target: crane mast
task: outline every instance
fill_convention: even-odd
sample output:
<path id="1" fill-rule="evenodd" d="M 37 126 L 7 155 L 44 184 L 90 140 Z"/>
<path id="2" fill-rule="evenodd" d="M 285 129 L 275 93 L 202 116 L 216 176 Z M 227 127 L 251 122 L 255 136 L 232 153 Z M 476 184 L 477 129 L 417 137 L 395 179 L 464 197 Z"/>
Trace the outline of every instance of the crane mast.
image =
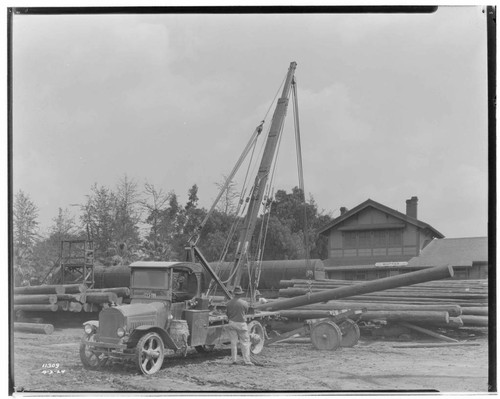
<path id="1" fill-rule="evenodd" d="M 294 74 L 296 67 L 296 62 L 291 62 L 286 78 L 281 96 L 278 101 L 273 116 L 262 158 L 254 184 L 253 189 L 248 205 L 248 210 L 241 229 L 235 256 L 235 260 L 231 270 L 231 278 L 226 288 L 230 291 L 240 284 L 244 264 L 248 258 L 248 252 L 256 224 L 261 204 L 263 200 L 265 188 L 268 180 L 273 161 L 276 155 L 279 140 L 287 110 L 291 88 L 294 80 Z"/>

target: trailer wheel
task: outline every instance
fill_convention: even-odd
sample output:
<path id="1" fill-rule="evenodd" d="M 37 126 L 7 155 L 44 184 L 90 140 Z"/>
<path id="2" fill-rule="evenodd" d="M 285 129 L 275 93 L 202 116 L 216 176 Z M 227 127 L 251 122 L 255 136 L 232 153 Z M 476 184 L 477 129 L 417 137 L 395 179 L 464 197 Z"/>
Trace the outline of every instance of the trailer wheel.
<path id="1" fill-rule="evenodd" d="M 358 342 L 360 337 L 360 331 L 359 327 L 356 322 L 350 319 L 346 319 L 340 326 L 340 328 L 342 333 L 342 337 L 340 345 L 342 347 L 351 347 L 355 346 Z"/>
<path id="2" fill-rule="evenodd" d="M 251 344 L 250 351 L 253 354 L 257 354 L 261 352 L 264 346 L 265 338 L 265 332 L 263 326 L 258 321 L 254 320 L 248 324 L 248 328 L 250 339 Z"/>
<path id="3" fill-rule="evenodd" d="M 107 359 L 103 353 L 94 351 L 91 347 L 82 340 L 79 350 L 80 358 L 83 365 L 86 369 L 96 370 L 105 365 Z M 95 342 L 95 333 L 88 336 L 85 333 L 83 339 L 88 341 Z"/>
<path id="4" fill-rule="evenodd" d="M 316 324 L 312 329 L 310 335 L 313 345 L 316 349 L 323 350 L 336 350 L 340 346 L 342 338 L 342 333 L 339 327 L 334 323 L 330 321 L 323 321 Z"/>
<path id="5" fill-rule="evenodd" d="M 161 369 L 164 358 L 164 345 L 160 336 L 154 332 L 150 332 L 141 337 L 138 342 L 136 348 L 136 362 L 140 370 L 143 374 L 150 375 L 155 373 Z"/>

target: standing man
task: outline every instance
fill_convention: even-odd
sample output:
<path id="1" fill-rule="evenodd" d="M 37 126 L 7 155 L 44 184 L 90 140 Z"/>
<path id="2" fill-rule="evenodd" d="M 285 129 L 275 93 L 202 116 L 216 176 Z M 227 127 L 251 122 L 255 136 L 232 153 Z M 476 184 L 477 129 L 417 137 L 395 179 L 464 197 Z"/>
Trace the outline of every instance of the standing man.
<path id="1" fill-rule="evenodd" d="M 249 306 L 247 302 L 242 299 L 244 292 L 240 286 L 234 288 L 234 296 L 226 305 L 227 314 L 229 321 L 228 327 L 231 340 L 231 349 L 232 363 L 237 364 L 237 347 L 238 341 L 240 342 L 243 359 L 245 365 L 253 365 L 250 359 L 250 339 L 248 330 L 248 326 L 246 322 L 245 316 L 248 311 Z"/>

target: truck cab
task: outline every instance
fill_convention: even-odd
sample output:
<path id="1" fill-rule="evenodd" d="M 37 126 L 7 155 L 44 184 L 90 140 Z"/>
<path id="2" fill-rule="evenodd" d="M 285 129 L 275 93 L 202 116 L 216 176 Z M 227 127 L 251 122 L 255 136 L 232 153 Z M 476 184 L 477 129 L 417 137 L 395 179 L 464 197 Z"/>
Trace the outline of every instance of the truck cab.
<path id="1" fill-rule="evenodd" d="M 141 261 L 130 264 L 131 270 L 131 303 L 145 303 L 161 301 L 173 303 L 177 303 L 187 301 L 200 296 L 201 294 L 203 274 L 202 273 L 202 268 L 199 264 L 184 262 L 149 262 Z"/>

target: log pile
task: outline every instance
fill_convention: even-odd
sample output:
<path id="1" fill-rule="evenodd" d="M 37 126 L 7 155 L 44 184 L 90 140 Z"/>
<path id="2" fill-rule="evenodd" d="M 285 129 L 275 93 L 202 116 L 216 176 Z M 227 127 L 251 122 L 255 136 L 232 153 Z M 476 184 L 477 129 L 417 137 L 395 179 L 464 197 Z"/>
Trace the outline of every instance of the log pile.
<path id="1" fill-rule="evenodd" d="M 322 317 L 328 317 L 329 312 L 345 309 L 368 309 L 361 316 L 359 320 L 366 323 L 397 324 L 401 326 L 417 325 L 421 328 L 426 327 L 434 330 L 438 328 L 455 329 L 466 327 L 488 327 L 488 280 L 442 280 L 433 281 L 356 296 L 348 297 L 338 301 L 329 301 L 325 303 L 311 304 L 280 312 L 281 315 L 291 320 L 301 320 Z M 335 280 L 328 279 L 322 280 L 281 280 L 279 294 L 283 298 L 289 298 L 310 293 L 363 283 L 359 281 Z"/>
<path id="2" fill-rule="evenodd" d="M 27 314 L 32 316 L 37 313 L 56 312 L 69 312 L 73 313 L 88 312 L 98 312 L 103 308 L 115 305 L 119 305 L 130 296 L 130 291 L 128 287 L 122 287 L 106 289 L 88 289 L 84 284 L 68 284 L 66 285 L 46 285 L 22 287 L 18 287 L 14 288 L 13 308 L 15 313 L 16 319 L 22 319 Z"/>

